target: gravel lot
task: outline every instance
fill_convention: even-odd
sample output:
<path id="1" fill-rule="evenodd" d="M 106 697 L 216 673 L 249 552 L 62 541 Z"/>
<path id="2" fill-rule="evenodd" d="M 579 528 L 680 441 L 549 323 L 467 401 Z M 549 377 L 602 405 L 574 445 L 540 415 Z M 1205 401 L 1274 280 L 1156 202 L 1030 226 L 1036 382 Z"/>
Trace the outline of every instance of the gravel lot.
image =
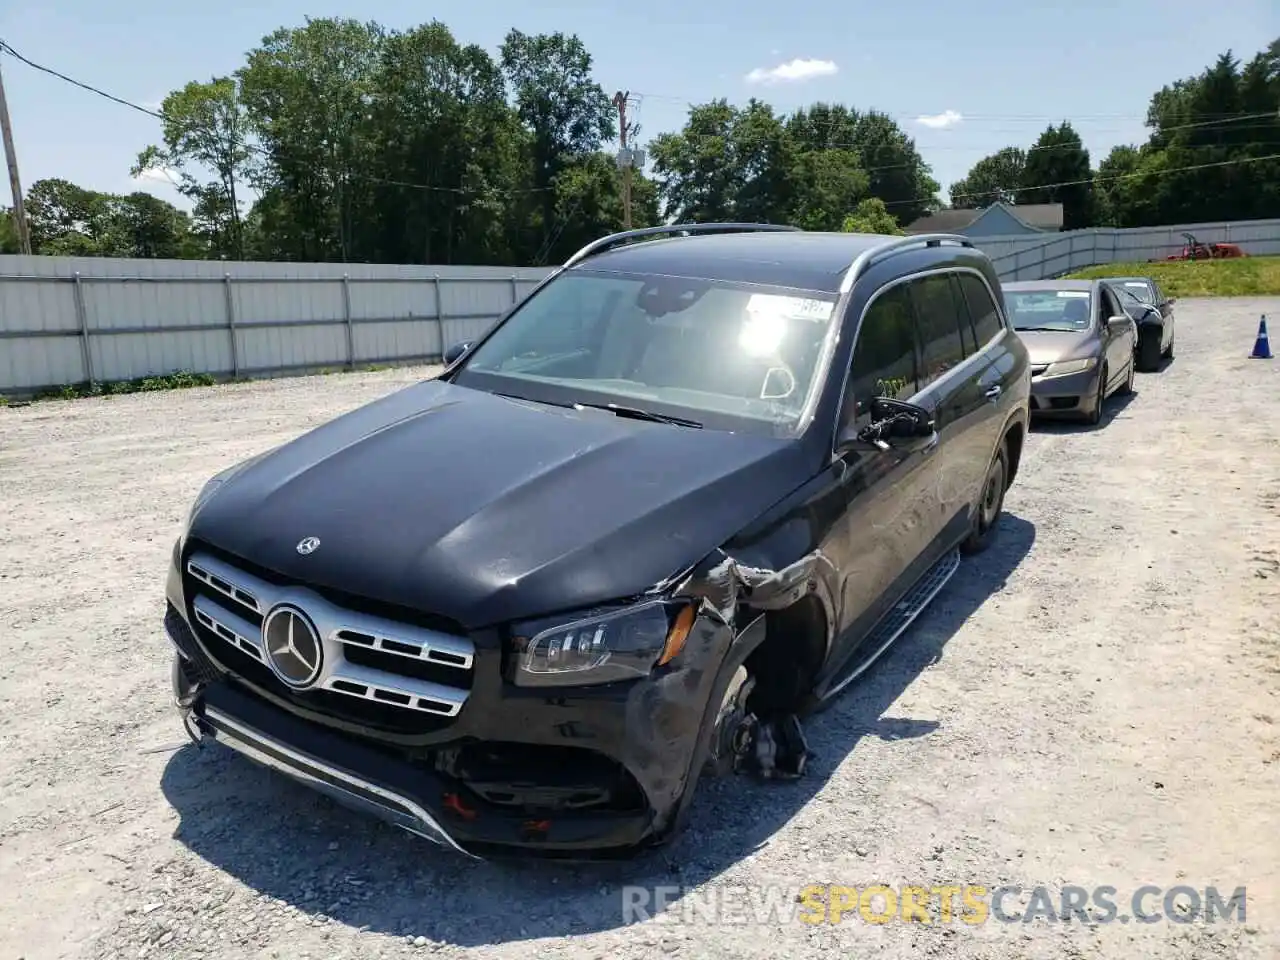
<path id="1" fill-rule="evenodd" d="M 6 648 L 0 674 L 0 957 L 565 957 L 735 957 L 1193 958 L 1280 957 L 1280 463 L 1280 362 L 1248 361 L 1260 312 L 1280 318 L 1280 300 L 1181 301 L 1177 359 L 1162 373 L 1139 375 L 1137 396 L 1113 403 L 1101 429 L 1044 426 L 1031 434 L 996 548 L 964 566 L 929 611 L 858 687 L 808 726 L 816 758 L 803 782 L 769 787 L 736 779 L 704 790 L 691 828 L 665 853 L 628 866 L 473 865 L 339 807 L 215 746 L 200 752 L 186 742 L 168 700 L 169 647 L 160 629 L 165 562 L 190 501 L 209 474 L 429 373 L 425 369 L 321 377 L 0 409 L 0 625 Z M 1248 888 L 1247 922 L 1122 924 L 869 924 L 855 914 L 828 925 L 736 916 L 623 925 L 623 885 L 681 885 L 701 905 L 769 884 L 790 899 L 806 884 L 1111 884 L 1122 911 L 1139 885 Z"/>

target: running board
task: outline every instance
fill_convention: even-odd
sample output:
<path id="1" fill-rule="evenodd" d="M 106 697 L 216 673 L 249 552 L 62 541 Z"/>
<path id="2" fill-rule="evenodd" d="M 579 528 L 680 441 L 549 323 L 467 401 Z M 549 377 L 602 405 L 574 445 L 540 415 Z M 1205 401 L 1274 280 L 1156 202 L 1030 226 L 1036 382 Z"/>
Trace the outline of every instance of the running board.
<path id="1" fill-rule="evenodd" d="M 949 581 L 960 566 L 960 554 L 958 548 L 953 548 L 930 568 L 885 615 L 863 641 L 863 647 L 872 651 L 868 657 L 855 661 L 859 665 L 823 696 L 824 701 L 834 697 L 871 667 L 878 659 L 911 625 Z"/>

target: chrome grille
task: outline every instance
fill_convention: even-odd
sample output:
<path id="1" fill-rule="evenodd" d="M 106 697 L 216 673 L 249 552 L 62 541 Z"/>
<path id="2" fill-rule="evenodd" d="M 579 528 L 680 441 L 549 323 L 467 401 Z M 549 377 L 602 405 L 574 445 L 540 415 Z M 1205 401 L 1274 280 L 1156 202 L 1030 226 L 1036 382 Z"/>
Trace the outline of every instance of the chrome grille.
<path id="1" fill-rule="evenodd" d="M 468 698 L 475 651 L 469 639 L 346 609 L 304 587 L 275 585 L 206 553 L 196 552 L 186 563 L 187 574 L 208 590 L 197 592 L 191 604 L 196 622 L 208 635 L 269 669 L 263 647 L 262 622 L 274 607 L 284 603 L 302 612 L 317 629 L 323 657 L 320 673 L 308 690 L 323 691 L 394 708 L 446 718 L 456 717 Z M 417 676 L 426 667 L 446 681 L 438 682 Z M 386 669 L 368 665 L 369 652 L 376 656 Z M 218 659 L 219 649 L 215 644 L 209 652 Z M 362 652 L 348 657 L 347 651 L 358 648 Z"/>

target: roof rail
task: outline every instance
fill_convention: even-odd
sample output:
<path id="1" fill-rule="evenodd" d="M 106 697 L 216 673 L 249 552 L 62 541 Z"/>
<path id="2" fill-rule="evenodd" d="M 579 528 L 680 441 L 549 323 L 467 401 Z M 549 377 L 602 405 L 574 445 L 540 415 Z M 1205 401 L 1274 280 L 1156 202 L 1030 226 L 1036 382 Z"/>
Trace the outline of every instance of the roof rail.
<path id="1" fill-rule="evenodd" d="M 574 254 L 563 264 L 562 269 L 566 269 L 583 260 L 627 241 L 640 238 L 682 234 L 687 235 L 709 233 L 754 232 L 797 232 L 801 229 L 795 226 L 755 223 L 734 223 L 721 223 L 676 224 L 633 229 L 612 234 L 589 243 Z"/>
<path id="2" fill-rule="evenodd" d="M 840 293 L 846 293 L 852 289 L 857 280 L 874 263 L 887 256 L 899 253 L 916 246 L 937 247 L 946 242 L 973 249 L 975 245 L 970 238 L 960 235 L 940 234 L 922 234 L 899 237 L 865 251 L 856 258 L 844 275 L 840 287 Z"/>

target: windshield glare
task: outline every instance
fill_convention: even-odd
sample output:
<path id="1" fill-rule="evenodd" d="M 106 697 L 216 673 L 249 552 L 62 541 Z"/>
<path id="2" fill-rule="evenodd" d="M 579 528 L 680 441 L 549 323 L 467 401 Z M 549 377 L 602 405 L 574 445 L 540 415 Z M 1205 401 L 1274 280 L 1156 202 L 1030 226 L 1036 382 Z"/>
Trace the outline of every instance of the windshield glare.
<path id="1" fill-rule="evenodd" d="M 796 426 L 814 386 L 815 372 L 834 313 L 836 296 L 824 293 L 782 290 L 704 280 L 574 270 L 555 279 L 524 304 L 466 358 L 455 382 L 509 395 L 548 402 L 613 403 L 702 421 L 719 417 L 760 424 L 767 433 L 787 432 Z"/>
<path id="2" fill-rule="evenodd" d="M 1078 331 L 1090 328 L 1092 312 L 1090 292 L 1083 290 L 1003 291 L 1012 326 L 1016 330 L 1031 330 L 1038 329 L 1062 331 Z"/>

